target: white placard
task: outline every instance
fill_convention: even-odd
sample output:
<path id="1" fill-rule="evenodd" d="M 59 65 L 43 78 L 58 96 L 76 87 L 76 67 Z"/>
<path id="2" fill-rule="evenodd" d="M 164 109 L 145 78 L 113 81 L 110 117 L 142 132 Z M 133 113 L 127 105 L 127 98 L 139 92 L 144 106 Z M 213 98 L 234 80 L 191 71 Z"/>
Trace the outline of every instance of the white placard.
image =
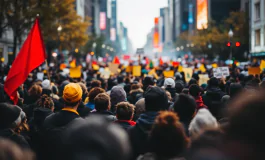
<path id="1" fill-rule="evenodd" d="M 42 72 L 38 72 L 37 75 L 37 79 L 42 80 L 43 80 L 44 76 L 44 73 Z"/>
<path id="2" fill-rule="evenodd" d="M 219 67 L 217 68 L 213 68 L 213 73 L 214 77 L 219 78 L 225 78 L 230 75 L 229 68 L 227 67 Z"/>

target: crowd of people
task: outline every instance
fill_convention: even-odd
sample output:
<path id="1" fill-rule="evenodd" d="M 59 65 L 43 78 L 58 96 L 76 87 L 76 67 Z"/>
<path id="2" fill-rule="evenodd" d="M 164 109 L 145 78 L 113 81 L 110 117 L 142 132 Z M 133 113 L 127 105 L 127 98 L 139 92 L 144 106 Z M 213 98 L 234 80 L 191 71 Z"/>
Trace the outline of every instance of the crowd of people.
<path id="1" fill-rule="evenodd" d="M 261 123 L 265 122 L 265 74 L 255 76 L 242 74 L 237 68 L 230 70 L 232 75 L 221 80 L 211 76 L 207 84 L 199 85 L 199 77 L 195 72 L 190 81 L 186 82 L 182 73 L 176 72 L 174 77 L 166 78 L 160 73 L 158 80 L 151 76 L 135 77 L 123 71 L 117 75 L 113 75 L 108 79 L 103 78 L 95 71 L 91 70 L 87 71 L 87 79 L 73 79 L 66 75 L 62 75 L 50 68 L 50 76 L 45 75 L 43 80 L 37 79 L 36 73 L 39 69 L 32 72 L 23 85 L 18 88 L 17 92 L 19 100 L 15 106 L 4 90 L 4 77 L 7 73 L 6 69 L 0 67 L 1 82 L 0 87 L 0 160 L 48 160 L 58 159 L 81 160 L 87 159 L 100 160 L 106 159 L 111 160 L 246 160 L 263 159 L 265 152 L 265 126 Z"/>

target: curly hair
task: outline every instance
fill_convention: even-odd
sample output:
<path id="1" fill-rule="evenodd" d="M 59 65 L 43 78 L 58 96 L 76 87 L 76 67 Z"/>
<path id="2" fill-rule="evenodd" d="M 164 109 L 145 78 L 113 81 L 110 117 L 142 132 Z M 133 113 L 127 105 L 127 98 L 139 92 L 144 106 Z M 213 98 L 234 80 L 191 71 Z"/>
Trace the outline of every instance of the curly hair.
<path id="1" fill-rule="evenodd" d="M 157 154 L 158 156 L 170 158 L 181 155 L 187 149 L 189 142 L 189 138 L 186 136 L 184 128 L 177 115 L 173 112 L 166 111 L 162 111 L 156 119 L 153 127 L 150 134 L 149 143 L 151 151 Z"/>
<path id="2" fill-rule="evenodd" d="M 45 108 L 53 110 L 54 108 L 54 103 L 51 97 L 48 96 L 44 94 L 44 95 L 40 97 L 40 98 L 37 102 L 37 106 L 41 108 Z"/>

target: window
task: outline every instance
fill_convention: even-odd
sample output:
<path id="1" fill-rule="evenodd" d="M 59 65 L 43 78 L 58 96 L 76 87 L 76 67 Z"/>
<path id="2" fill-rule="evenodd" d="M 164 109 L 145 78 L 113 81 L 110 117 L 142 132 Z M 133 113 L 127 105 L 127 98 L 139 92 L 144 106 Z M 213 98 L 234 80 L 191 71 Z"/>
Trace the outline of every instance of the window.
<path id="1" fill-rule="evenodd" d="M 260 2 L 259 2 L 255 4 L 255 20 L 259 20 L 260 18 Z"/>
<path id="2" fill-rule="evenodd" d="M 260 34 L 260 29 L 259 29 L 255 31 L 255 46 L 260 46 L 260 37 L 261 39 Z"/>

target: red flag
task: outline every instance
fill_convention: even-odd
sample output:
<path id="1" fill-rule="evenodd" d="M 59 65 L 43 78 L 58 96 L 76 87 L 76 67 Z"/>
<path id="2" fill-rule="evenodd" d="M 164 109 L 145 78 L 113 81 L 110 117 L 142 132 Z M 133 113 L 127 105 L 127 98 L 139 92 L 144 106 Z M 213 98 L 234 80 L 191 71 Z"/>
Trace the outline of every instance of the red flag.
<path id="1" fill-rule="evenodd" d="M 164 63 L 162 59 L 162 57 L 160 57 L 159 62 L 160 65 L 162 66 Z"/>
<path id="2" fill-rule="evenodd" d="M 115 64 L 120 64 L 120 61 L 118 57 L 119 56 L 115 56 L 113 62 Z"/>
<path id="3" fill-rule="evenodd" d="M 13 63 L 11 68 L 7 76 L 7 78 L 4 87 L 5 92 L 9 95 L 11 100 L 14 101 L 14 104 L 17 104 L 18 99 L 17 94 L 17 89 L 27 78 L 30 72 L 40 65 L 44 62 L 46 58 L 45 49 L 40 29 L 39 22 L 39 18 L 36 18 L 35 22 L 30 32 L 21 49 Z"/>

